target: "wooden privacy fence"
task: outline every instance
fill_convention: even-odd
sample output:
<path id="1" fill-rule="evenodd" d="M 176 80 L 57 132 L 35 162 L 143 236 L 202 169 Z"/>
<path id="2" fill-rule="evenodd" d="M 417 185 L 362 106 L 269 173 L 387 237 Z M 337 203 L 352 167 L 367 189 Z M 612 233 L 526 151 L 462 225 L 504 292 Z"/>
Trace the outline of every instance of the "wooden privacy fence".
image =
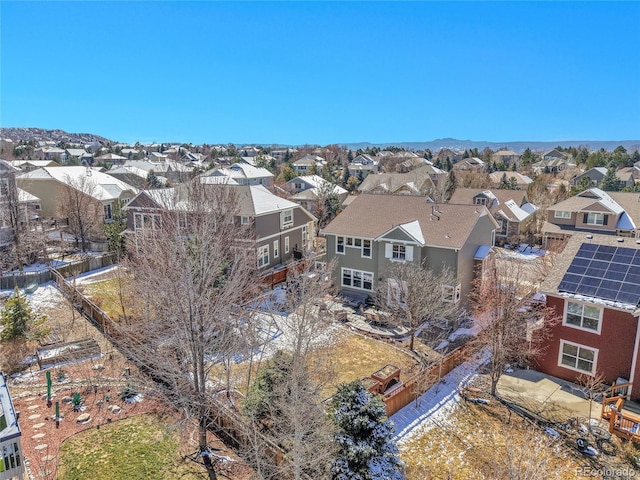
<path id="1" fill-rule="evenodd" d="M 54 271 L 65 278 L 113 265 L 116 263 L 117 257 L 114 253 L 109 253 L 94 257 L 90 257 L 67 264 L 59 267 L 33 272 L 26 272 L 15 274 L 3 274 L 0 278 L 0 289 L 12 289 L 16 287 L 23 289 L 26 287 L 35 283 L 40 284 L 56 279 Z"/>
<path id="2" fill-rule="evenodd" d="M 439 381 L 444 376 L 452 370 L 464 362 L 472 352 L 470 347 L 466 346 L 462 346 L 453 350 L 446 355 L 439 361 L 431 364 L 421 369 L 417 373 L 382 395 L 386 408 L 386 412 L 388 417 L 392 415 L 416 399 Z"/>
<path id="3" fill-rule="evenodd" d="M 209 418 L 211 423 L 210 430 L 241 453 L 256 455 L 270 459 L 280 472 L 278 478 L 289 479 L 291 470 L 285 451 L 273 440 L 252 426 L 236 412 L 213 397 L 209 401 L 213 412 Z M 51 269 L 57 286 L 74 307 L 97 328 L 117 347 L 121 340 L 113 321 L 104 311 L 88 298 L 70 282 L 65 279 L 58 271 Z M 148 370 L 134 358 L 129 357 L 128 360 L 139 367 L 144 371 Z M 312 480 L 308 475 L 304 474 L 300 477 L 304 480 Z"/>

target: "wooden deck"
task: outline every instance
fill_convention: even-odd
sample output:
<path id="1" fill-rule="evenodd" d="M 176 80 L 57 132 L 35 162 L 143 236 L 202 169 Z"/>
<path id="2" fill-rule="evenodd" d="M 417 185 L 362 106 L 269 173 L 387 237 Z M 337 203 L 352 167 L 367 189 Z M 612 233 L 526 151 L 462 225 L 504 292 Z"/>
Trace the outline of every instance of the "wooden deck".
<path id="1" fill-rule="evenodd" d="M 626 404 L 630 407 L 635 403 L 627 401 L 632 384 L 627 383 L 612 386 L 603 398 L 602 403 L 601 418 L 605 419 L 609 421 L 609 432 L 619 437 L 639 443 L 640 443 L 640 414 L 635 412 L 628 408 L 624 408 Z"/>

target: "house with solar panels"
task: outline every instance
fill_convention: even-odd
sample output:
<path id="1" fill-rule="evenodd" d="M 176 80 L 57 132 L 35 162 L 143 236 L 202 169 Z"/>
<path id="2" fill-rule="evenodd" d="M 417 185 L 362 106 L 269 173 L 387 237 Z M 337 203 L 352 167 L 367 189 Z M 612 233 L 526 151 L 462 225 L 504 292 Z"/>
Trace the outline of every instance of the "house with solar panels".
<path id="1" fill-rule="evenodd" d="M 551 329 L 551 336 L 544 340 L 545 346 L 544 353 L 536 360 L 537 368 L 542 372 L 573 382 L 582 374 L 595 376 L 602 375 L 608 384 L 632 382 L 631 399 L 640 399 L 640 303 L 640 240 L 600 234 L 574 233 L 548 276 L 541 286 L 541 293 L 545 293 L 547 306 L 554 310 L 559 320 Z"/>

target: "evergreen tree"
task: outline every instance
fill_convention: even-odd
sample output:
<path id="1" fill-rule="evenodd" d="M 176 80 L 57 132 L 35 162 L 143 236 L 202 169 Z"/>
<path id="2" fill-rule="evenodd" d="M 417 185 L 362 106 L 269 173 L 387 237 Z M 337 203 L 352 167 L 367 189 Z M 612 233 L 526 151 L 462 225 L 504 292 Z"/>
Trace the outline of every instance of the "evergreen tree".
<path id="1" fill-rule="evenodd" d="M 445 162 L 444 167 L 444 169 L 447 171 L 451 171 L 453 167 L 451 160 L 447 155 Z"/>
<path id="2" fill-rule="evenodd" d="M 453 169 L 450 170 L 445 183 L 444 188 L 444 200 L 445 202 L 449 201 L 455 191 L 456 185 L 456 179 L 455 174 Z"/>
<path id="3" fill-rule="evenodd" d="M 367 391 L 360 381 L 339 385 L 337 394 L 331 400 L 331 414 L 338 431 L 334 436 L 339 450 L 337 456 L 331 467 L 333 480 L 401 480 L 405 478 L 403 472 L 404 466 L 398 455 L 398 449 L 392 440 L 394 426 L 386 417 L 385 405 L 381 399 Z"/>
<path id="4" fill-rule="evenodd" d="M 148 188 L 153 189 L 160 188 L 163 186 L 162 185 L 160 181 L 156 175 L 153 169 L 151 169 L 148 173 L 146 179 L 148 187 Z"/>
<path id="5" fill-rule="evenodd" d="M 343 169 L 342 181 L 343 187 L 347 188 L 347 184 L 350 176 L 347 166 L 344 166 Z"/>
<path id="6" fill-rule="evenodd" d="M 0 323 L 3 328 L 0 334 L 0 341 L 10 341 L 20 339 L 37 339 L 42 338 L 48 334 L 48 329 L 43 328 L 42 325 L 46 320 L 46 316 L 33 312 L 25 296 L 16 287 L 14 291 L 14 295 L 6 301 L 0 317 Z"/>
<path id="7" fill-rule="evenodd" d="M 619 186 L 619 182 L 617 177 L 615 168 L 613 166 L 609 168 L 600 185 L 600 188 L 605 191 L 618 191 L 620 190 Z"/>

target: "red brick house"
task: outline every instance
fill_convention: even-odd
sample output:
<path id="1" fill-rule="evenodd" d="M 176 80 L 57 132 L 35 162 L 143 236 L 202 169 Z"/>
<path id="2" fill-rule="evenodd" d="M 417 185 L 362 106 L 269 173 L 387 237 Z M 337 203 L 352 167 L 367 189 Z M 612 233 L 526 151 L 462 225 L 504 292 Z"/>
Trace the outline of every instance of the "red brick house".
<path id="1" fill-rule="evenodd" d="M 575 233 L 558 259 L 552 271 L 541 287 L 541 292 L 546 295 L 547 306 L 553 309 L 560 320 L 551 329 L 551 337 L 545 340 L 544 353 L 535 362 L 539 371 L 570 381 L 576 381 L 579 375 L 603 375 L 605 383 L 612 384 L 621 379 L 632 382 L 631 399 L 640 399 L 640 363 L 638 359 L 640 348 L 640 242 L 634 239 L 595 234 Z"/>

